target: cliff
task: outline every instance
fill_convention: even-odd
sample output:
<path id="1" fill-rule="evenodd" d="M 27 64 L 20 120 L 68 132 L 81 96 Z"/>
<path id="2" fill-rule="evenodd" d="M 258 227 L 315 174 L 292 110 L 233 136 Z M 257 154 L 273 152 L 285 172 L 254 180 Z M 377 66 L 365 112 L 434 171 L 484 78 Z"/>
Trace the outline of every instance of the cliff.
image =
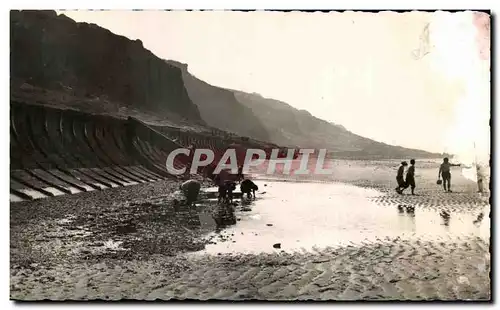
<path id="1" fill-rule="evenodd" d="M 53 11 L 11 11 L 11 100 L 48 105 L 70 106 L 75 109 L 100 113 L 106 112 L 115 116 L 134 116 L 150 124 L 189 128 L 200 131 L 213 130 L 206 125 L 243 136 L 284 146 L 329 149 L 336 157 L 367 158 L 436 157 L 441 155 L 381 143 L 353 134 L 341 126 L 316 118 L 306 111 L 296 109 L 281 101 L 265 98 L 257 94 L 238 91 L 210 85 L 188 72 L 188 65 L 173 61 L 162 60 L 143 47 L 141 40 L 134 41 L 92 24 L 78 23 L 63 15 L 58 15 Z M 71 96 L 58 95 L 70 90 Z"/>
<path id="2" fill-rule="evenodd" d="M 347 130 L 343 127 L 312 116 L 309 112 L 296 109 L 284 102 L 272 99 L 265 98 L 258 94 L 251 94 L 234 90 L 235 97 L 239 103 L 251 109 L 254 114 L 258 117 L 269 133 L 271 142 L 280 141 L 280 145 L 295 145 L 307 148 L 325 148 L 333 152 L 333 156 L 352 158 L 400 158 L 404 157 L 427 158 L 435 158 L 441 155 L 419 150 L 390 145 L 359 136 Z"/>
<path id="3" fill-rule="evenodd" d="M 188 70 L 188 65 L 173 61 L 167 61 L 171 64 L 181 69 L 185 87 L 187 89 L 190 99 L 197 105 L 203 119 L 208 125 L 224 130 L 232 132 L 242 136 L 252 137 L 252 138 L 265 141 L 269 140 L 269 134 L 259 118 L 254 114 L 250 108 L 242 104 L 235 98 L 235 94 L 230 90 L 208 84 L 194 76 Z"/>
<path id="4" fill-rule="evenodd" d="M 191 102 L 183 83 L 181 70 L 159 58 L 143 47 L 141 40 L 134 41 L 122 36 L 115 35 L 108 30 L 92 24 L 78 23 L 63 15 L 58 15 L 53 11 L 11 11 L 10 25 L 11 65 L 11 90 L 15 92 L 18 85 L 27 84 L 52 90 L 72 89 L 78 97 L 95 97 L 104 96 L 125 106 L 158 113 L 172 112 L 189 119 L 193 122 L 202 122 L 197 106 Z"/>

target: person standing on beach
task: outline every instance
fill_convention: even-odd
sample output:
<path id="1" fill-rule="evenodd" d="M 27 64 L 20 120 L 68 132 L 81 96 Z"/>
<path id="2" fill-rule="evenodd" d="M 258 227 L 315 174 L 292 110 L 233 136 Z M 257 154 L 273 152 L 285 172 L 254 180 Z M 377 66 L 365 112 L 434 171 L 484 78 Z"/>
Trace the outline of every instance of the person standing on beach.
<path id="1" fill-rule="evenodd" d="M 483 183 L 484 179 L 484 175 L 482 171 L 482 167 L 478 164 L 476 164 L 477 183 L 478 187 L 478 191 L 479 193 L 483 193 L 484 189 L 484 185 Z"/>
<path id="2" fill-rule="evenodd" d="M 411 166 L 410 166 L 406 175 L 406 177 L 405 188 L 410 187 L 411 187 L 411 194 L 414 195 L 414 190 L 416 186 L 415 181 L 415 161 L 416 160 L 412 159 L 410 161 Z"/>
<path id="3" fill-rule="evenodd" d="M 401 165 L 398 170 L 396 180 L 398 185 L 395 189 L 398 194 L 402 194 L 402 191 L 406 188 L 405 186 L 406 184 L 404 178 L 404 170 L 407 165 L 408 165 L 406 161 L 402 161 L 404 162 L 401 162 Z"/>
<path id="4" fill-rule="evenodd" d="M 438 179 L 443 178 L 443 187 L 446 193 L 447 192 L 452 192 L 451 189 L 451 176 L 450 167 L 455 166 L 460 166 L 460 164 L 453 164 L 449 163 L 449 159 L 448 158 L 444 158 L 439 170 L 438 175 Z"/>

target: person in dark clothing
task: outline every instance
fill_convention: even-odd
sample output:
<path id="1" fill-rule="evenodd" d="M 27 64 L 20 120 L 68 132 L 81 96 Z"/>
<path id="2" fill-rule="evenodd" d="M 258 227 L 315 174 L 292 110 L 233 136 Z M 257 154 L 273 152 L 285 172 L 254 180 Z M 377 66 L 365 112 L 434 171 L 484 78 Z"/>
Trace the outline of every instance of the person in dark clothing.
<path id="1" fill-rule="evenodd" d="M 214 182 L 216 186 L 220 186 L 221 184 L 221 179 L 220 174 L 212 174 L 214 175 L 213 179 L 213 183 Z"/>
<path id="2" fill-rule="evenodd" d="M 235 182 L 230 180 L 231 181 L 226 181 L 225 186 L 226 184 L 227 198 L 227 203 L 233 203 L 233 193 L 236 189 L 236 184 Z"/>
<path id="3" fill-rule="evenodd" d="M 220 203 L 226 201 L 227 197 L 227 192 L 226 188 L 224 184 L 219 184 L 218 187 L 218 202 Z"/>
<path id="4" fill-rule="evenodd" d="M 240 183 L 241 183 L 241 182 L 244 178 L 243 170 L 243 166 L 239 166 L 238 169 L 238 173 L 237 178 Z"/>
<path id="5" fill-rule="evenodd" d="M 219 195 L 218 200 L 219 202 L 228 203 L 228 204 L 233 202 L 233 192 L 236 188 L 236 183 L 233 181 L 229 180 L 220 184 L 218 189 Z"/>
<path id="6" fill-rule="evenodd" d="M 416 186 L 415 181 L 415 161 L 416 160 L 412 159 L 410 161 L 411 166 L 410 166 L 406 175 L 405 188 L 411 187 L 411 194 L 414 195 L 414 190 Z"/>
<path id="7" fill-rule="evenodd" d="M 183 193 L 186 199 L 187 206 L 188 205 L 193 205 L 194 203 L 198 198 L 199 193 L 201 188 L 201 183 L 195 180 L 188 180 L 180 185 L 180 189 Z"/>
<path id="8" fill-rule="evenodd" d="M 398 169 L 396 180 L 398 185 L 395 189 L 398 194 L 402 194 L 402 191 L 406 188 L 405 186 L 406 184 L 404 178 L 404 170 L 407 165 L 408 165 L 406 161 L 403 161 Z"/>
<path id="9" fill-rule="evenodd" d="M 258 186 L 252 181 L 248 179 L 246 179 L 242 181 L 240 187 L 242 194 L 242 195 L 247 194 L 247 198 L 249 199 L 252 198 L 252 195 L 255 199 L 255 191 L 258 190 Z"/>
<path id="10" fill-rule="evenodd" d="M 220 174 L 217 174 L 214 179 L 214 182 L 215 184 L 218 188 L 218 202 L 226 201 L 225 200 L 227 196 L 227 191 L 225 186 L 225 182 L 221 176 Z"/>
<path id="11" fill-rule="evenodd" d="M 455 166 L 460 166 L 460 164 L 453 164 L 449 163 L 449 159 L 448 158 L 444 158 L 439 170 L 438 175 L 438 179 L 443 178 L 443 187 L 446 193 L 447 192 L 452 192 L 451 189 L 451 176 L 450 167 Z"/>
<path id="12" fill-rule="evenodd" d="M 230 174 L 229 174 L 227 170 L 222 170 L 215 176 L 214 181 L 215 185 L 218 186 L 219 199 L 219 202 L 227 202 L 229 198 L 232 202 L 232 191 L 235 189 L 236 185 L 234 184 L 234 189 L 230 189 L 233 187 L 232 183 L 234 183 Z"/>

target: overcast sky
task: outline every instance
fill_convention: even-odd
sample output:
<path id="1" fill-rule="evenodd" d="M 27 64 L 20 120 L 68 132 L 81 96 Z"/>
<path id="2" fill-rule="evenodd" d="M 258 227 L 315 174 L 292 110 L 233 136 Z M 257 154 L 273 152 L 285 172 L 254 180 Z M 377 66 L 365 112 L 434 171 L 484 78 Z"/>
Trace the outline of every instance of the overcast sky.
<path id="1" fill-rule="evenodd" d="M 472 13 L 377 13 L 348 13 L 216 12 L 116 11 L 68 11 L 63 13 L 76 20 L 95 23 L 118 34 L 142 41 L 145 47 L 161 58 L 187 63 L 192 74 L 214 85 L 251 92 L 256 92 L 266 97 L 282 100 L 299 109 L 304 109 L 318 117 L 344 126 L 354 133 L 387 143 L 439 152 L 462 152 L 480 137 L 483 143 L 490 140 L 483 128 L 489 117 L 489 62 L 480 59 Z M 471 133 L 470 128 L 479 128 L 478 132 Z"/>

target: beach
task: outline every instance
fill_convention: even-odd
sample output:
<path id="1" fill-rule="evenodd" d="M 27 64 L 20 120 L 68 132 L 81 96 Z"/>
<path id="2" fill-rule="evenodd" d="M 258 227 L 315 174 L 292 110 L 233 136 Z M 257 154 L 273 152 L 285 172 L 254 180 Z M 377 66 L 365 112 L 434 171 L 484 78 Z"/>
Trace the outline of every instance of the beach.
<path id="1" fill-rule="evenodd" d="M 478 195 L 476 184 L 462 176 L 459 169 L 452 171 L 452 193 L 446 193 L 436 182 L 439 163 L 432 161 L 416 161 L 416 195 L 398 195 L 394 190 L 398 161 L 371 161 L 333 160 L 333 174 L 321 176 L 299 176 L 267 175 L 255 170 L 251 176 L 259 187 L 256 200 L 243 199 L 234 209 L 235 224 L 218 227 L 213 219 L 220 214 L 215 198 L 204 195 L 195 209 L 174 209 L 173 200 L 177 197 L 178 181 L 169 180 L 24 202 L 10 203 L 11 256 L 11 299 L 20 300 L 158 299 L 301 300 L 490 300 L 490 207 L 487 194 Z"/>

